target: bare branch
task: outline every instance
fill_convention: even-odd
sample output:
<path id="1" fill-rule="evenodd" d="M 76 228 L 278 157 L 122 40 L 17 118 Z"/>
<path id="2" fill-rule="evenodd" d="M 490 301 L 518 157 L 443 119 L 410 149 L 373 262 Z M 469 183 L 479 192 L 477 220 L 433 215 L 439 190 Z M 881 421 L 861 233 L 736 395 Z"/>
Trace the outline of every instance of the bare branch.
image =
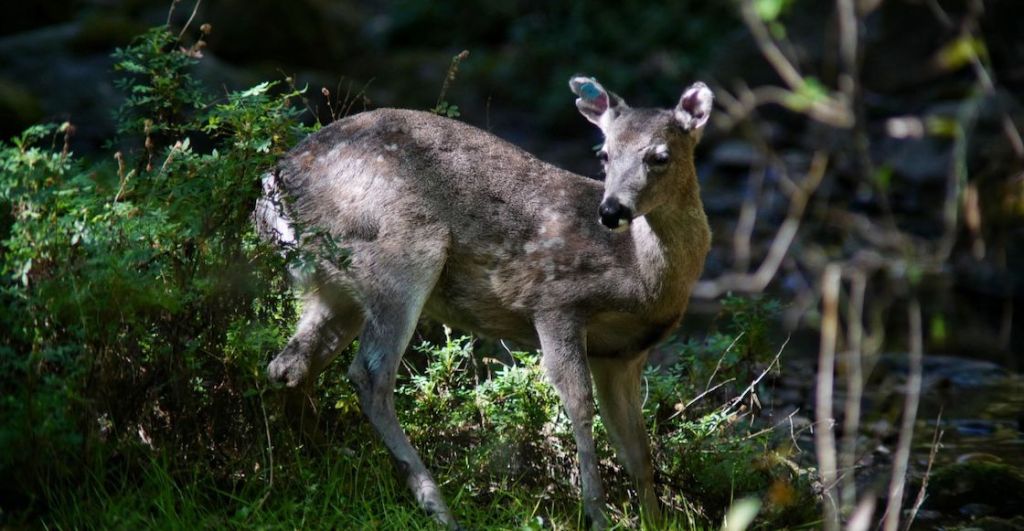
<path id="1" fill-rule="evenodd" d="M 805 82 L 803 77 L 796 68 L 783 53 L 770 35 L 768 29 L 757 14 L 752 0 L 744 0 L 741 4 L 740 14 L 755 40 L 763 55 L 785 83 L 794 91 L 799 90 L 804 86 Z"/>
<path id="2" fill-rule="evenodd" d="M 838 530 L 839 525 L 835 491 L 837 469 L 836 446 L 833 431 L 833 401 L 832 397 L 838 327 L 838 305 L 841 271 L 840 265 L 830 263 L 825 269 L 822 281 L 822 298 L 823 314 L 816 386 L 815 415 L 817 424 L 821 426 L 815 433 L 815 447 L 821 481 L 824 486 L 824 514 L 823 526 L 826 531 Z"/>
<path id="3" fill-rule="evenodd" d="M 781 355 L 791 338 L 791 336 L 787 336 L 787 338 L 777 353 L 769 364 L 748 386 L 739 396 L 731 400 L 725 407 L 729 409 L 742 402 L 746 395 L 753 392 L 756 387 L 777 363 Z"/>
<path id="4" fill-rule="evenodd" d="M 863 393 L 862 353 L 863 323 L 863 307 L 867 281 L 865 272 L 858 270 L 852 270 L 851 275 L 850 299 L 848 304 L 847 317 L 848 328 L 847 339 L 848 344 L 845 357 L 847 378 L 844 411 L 843 436 L 841 445 L 840 466 L 845 469 L 853 469 L 856 463 L 856 447 L 861 411 L 861 401 Z M 843 480 L 841 491 L 843 506 L 852 508 L 857 499 L 855 476 L 851 473 Z"/>
<path id="5" fill-rule="evenodd" d="M 930 449 L 926 470 L 917 496 L 904 525 L 904 531 L 909 531 L 915 518 L 926 498 L 927 487 L 933 465 L 938 451 L 941 446 L 941 440 L 944 433 L 941 429 L 942 410 L 941 409 L 936 420 L 936 425 Z"/>
<path id="6" fill-rule="evenodd" d="M 193 10 L 190 16 L 181 30 L 177 39 L 179 42 L 193 21 L 201 4 L 201 0 L 197 0 Z"/>
<path id="7" fill-rule="evenodd" d="M 915 295 L 909 303 L 909 341 L 910 345 L 909 362 L 909 370 L 903 414 L 896 451 L 894 456 L 893 469 L 888 492 L 888 503 L 884 520 L 884 531 L 896 531 L 899 527 L 900 515 L 913 434 L 921 391 L 923 346 L 921 308 L 918 300 Z"/>

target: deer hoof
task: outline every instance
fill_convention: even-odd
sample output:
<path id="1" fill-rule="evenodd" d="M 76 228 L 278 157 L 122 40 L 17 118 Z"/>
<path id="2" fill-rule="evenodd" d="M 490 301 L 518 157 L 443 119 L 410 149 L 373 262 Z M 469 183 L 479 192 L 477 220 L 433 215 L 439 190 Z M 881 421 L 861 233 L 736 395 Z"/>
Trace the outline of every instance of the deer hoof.
<path id="1" fill-rule="evenodd" d="M 288 356 L 283 353 L 273 359 L 268 366 L 267 371 L 268 379 L 272 382 L 278 384 L 283 384 L 290 388 L 298 387 L 306 380 L 309 374 L 309 365 L 307 361 L 298 356 Z"/>

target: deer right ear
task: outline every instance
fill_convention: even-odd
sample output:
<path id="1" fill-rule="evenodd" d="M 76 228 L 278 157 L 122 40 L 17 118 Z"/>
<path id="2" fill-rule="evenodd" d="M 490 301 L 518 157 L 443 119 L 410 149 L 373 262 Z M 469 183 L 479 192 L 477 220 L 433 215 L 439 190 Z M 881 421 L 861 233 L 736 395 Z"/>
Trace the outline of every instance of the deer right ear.
<path id="1" fill-rule="evenodd" d="M 713 103 L 713 94 L 703 82 L 696 82 L 684 91 L 674 111 L 674 116 L 681 127 L 685 130 L 699 133 L 709 118 Z"/>
<path id="2" fill-rule="evenodd" d="M 624 101 L 616 95 L 607 91 L 592 77 L 578 75 L 571 78 L 569 82 L 571 91 L 578 96 L 575 103 L 581 114 L 591 122 L 603 128 L 606 120 L 611 120 L 616 116 L 618 111 L 626 106 Z"/>

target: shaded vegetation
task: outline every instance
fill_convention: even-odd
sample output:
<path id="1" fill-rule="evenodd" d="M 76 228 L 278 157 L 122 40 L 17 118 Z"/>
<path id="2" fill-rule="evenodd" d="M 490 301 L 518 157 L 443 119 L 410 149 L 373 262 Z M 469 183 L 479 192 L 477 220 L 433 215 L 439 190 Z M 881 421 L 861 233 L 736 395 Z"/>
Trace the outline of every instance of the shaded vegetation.
<path id="1" fill-rule="evenodd" d="M 304 131 L 289 100 L 295 93 L 270 95 L 270 83 L 217 100 L 199 89 L 187 71 L 193 60 L 165 28 L 150 31 L 116 56 L 128 98 L 119 112 L 123 150 L 93 164 L 76 158 L 67 148 L 71 124 L 34 126 L 0 150 L 0 193 L 4 206 L 2 261 L 2 389 L 3 491 L 36 498 L 80 480 L 82 470 L 94 470 L 105 462 L 130 464 L 156 447 L 173 456 L 177 466 L 214 464 L 228 472 L 249 449 L 260 412 L 258 397 L 264 356 L 279 345 L 293 311 L 290 294 L 280 275 L 283 262 L 257 244 L 248 220 L 259 189 L 257 176 Z M 193 138 L 211 146 L 200 151 L 193 148 Z"/>

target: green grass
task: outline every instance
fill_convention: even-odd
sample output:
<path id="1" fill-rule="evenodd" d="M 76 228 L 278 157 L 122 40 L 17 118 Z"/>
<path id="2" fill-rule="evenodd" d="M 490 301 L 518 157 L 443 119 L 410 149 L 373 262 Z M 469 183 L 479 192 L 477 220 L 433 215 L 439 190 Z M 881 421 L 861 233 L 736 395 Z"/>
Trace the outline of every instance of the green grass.
<path id="1" fill-rule="evenodd" d="M 177 529 L 218 528 L 271 529 L 439 529 L 438 525 L 417 507 L 395 475 L 389 458 L 375 441 L 354 452 L 338 447 L 318 456 L 303 456 L 300 450 L 287 466 L 276 468 L 272 485 L 267 475 L 241 480 L 234 488 L 218 485 L 209 472 L 196 469 L 183 474 L 164 462 L 152 461 L 134 482 L 123 475 L 104 484 L 87 480 L 87 485 L 65 493 L 52 493 L 53 506 L 41 523 L 51 529 L 137 529 L 144 528 Z M 467 529 L 575 529 L 583 526 L 578 499 L 552 497 L 540 488 L 514 487 L 481 495 L 447 481 L 444 471 L 437 474 L 454 515 Z M 637 516 L 627 504 L 609 508 L 614 528 L 636 528 Z M 665 529 L 702 529 L 693 514 L 669 515 Z"/>
<path id="2" fill-rule="evenodd" d="M 324 437 L 315 449 L 303 442 L 286 412 L 275 405 L 275 392 L 257 394 L 257 409 L 268 412 L 260 429 L 250 434 L 244 451 L 233 454 L 211 448 L 192 454 L 179 452 L 170 441 L 149 446 L 123 439 L 116 453 L 96 459 L 91 477 L 77 480 L 73 489 L 50 488 L 45 494 L 46 507 L 36 512 L 45 527 L 56 529 L 216 528 L 273 529 L 439 529 L 415 503 L 369 424 L 362 418 L 352 389 L 336 371 L 328 371 L 320 381 L 318 433 Z M 447 335 L 444 343 L 419 346 L 428 363 L 402 376 L 396 397 L 402 423 L 437 479 L 456 519 L 468 529 L 578 529 L 584 525 L 575 473 L 575 447 L 553 391 L 544 383 L 535 354 L 515 353 L 515 366 L 496 363 L 489 381 L 474 383 L 472 339 Z M 788 507 L 763 507 L 761 528 L 787 527 L 808 522 L 807 504 L 794 502 L 808 492 L 801 479 L 790 476 L 788 469 L 765 466 L 772 447 L 764 437 L 751 438 L 720 424 L 713 413 L 687 421 L 677 418 L 653 430 L 665 515 L 660 529 L 696 530 L 717 527 L 725 511 L 740 497 L 761 498 L 771 483 L 792 485 L 795 499 Z M 629 481 L 615 461 L 599 421 L 596 427 L 603 479 L 610 503 L 606 508 L 612 529 L 643 529 L 643 521 L 629 497 Z M 648 374 L 653 416 L 676 400 L 687 379 L 676 371 Z"/>

